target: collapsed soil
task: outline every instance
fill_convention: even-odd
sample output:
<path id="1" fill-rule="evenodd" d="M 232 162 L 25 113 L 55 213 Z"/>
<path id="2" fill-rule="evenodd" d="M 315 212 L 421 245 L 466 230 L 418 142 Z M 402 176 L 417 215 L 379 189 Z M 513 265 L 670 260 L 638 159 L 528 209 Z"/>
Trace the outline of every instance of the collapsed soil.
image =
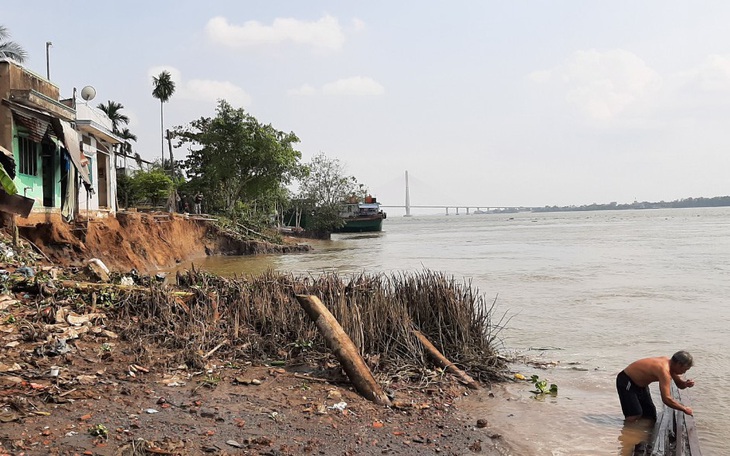
<path id="1" fill-rule="evenodd" d="M 38 284 L 0 295 L 0 455 L 158 455 L 283 455 L 316 454 L 332 455 L 511 454 L 503 439 L 482 422 L 458 413 L 459 399 L 473 392 L 437 369 L 429 380 L 391 379 L 387 388 L 394 402 L 392 407 L 377 406 L 357 394 L 333 357 L 308 356 L 304 346 L 297 357 L 284 357 L 285 362 L 242 361 L 240 357 L 218 357 L 216 353 L 185 353 L 118 337 L 130 323 L 96 305 L 97 295 L 92 293 L 92 305 L 77 314 L 69 308 L 44 306 L 44 294 L 64 294 L 63 288 L 50 289 Z M 143 270 L 213 249 L 271 248 L 244 246 L 229 239 L 221 240 L 196 221 L 157 222 L 144 216 L 135 216 L 125 221 L 113 219 L 90 225 L 83 241 L 66 226 L 48 222 L 20 230 L 56 264 L 79 265 L 90 256 L 101 258 L 109 267 L 124 270 L 133 267 Z M 1 266 L 0 278 L 6 281 L 19 276 L 32 253 L 28 247 Z M 44 267 L 49 276 L 59 273 L 59 268 Z M 61 269 L 60 274 L 70 274 L 72 270 Z"/>
<path id="2" fill-rule="evenodd" d="M 114 216 L 95 218 L 72 225 L 62 222 L 58 214 L 33 214 L 29 219 L 17 218 L 20 236 L 40 249 L 48 260 L 59 266 L 84 266 L 89 259 L 98 258 L 112 271 L 127 272 L 133 269 L 145 273 L 171 267 L 186 260 L 217 254 L 230 255 L 245 255 L 269 253 L 284 253 L 305 252 L 311 250 L 308 245 L 294 241 L 278 244 L 261 239 L 242 239 L 222 230 L 208 218 L 166 213 L 119 212 Z"/>

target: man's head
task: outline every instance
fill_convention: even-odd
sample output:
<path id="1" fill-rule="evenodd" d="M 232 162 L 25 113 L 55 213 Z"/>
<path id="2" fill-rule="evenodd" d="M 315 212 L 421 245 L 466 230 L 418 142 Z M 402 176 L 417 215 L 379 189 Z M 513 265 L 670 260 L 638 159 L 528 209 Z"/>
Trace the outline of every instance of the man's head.
<path id="1" fill-rule="evenodd" d="M 671 358 L 671 370 L 680 374 L 683 374 L 693 366 L 693 356 L 686 351 L 682 350 L 675 353 Z"/>

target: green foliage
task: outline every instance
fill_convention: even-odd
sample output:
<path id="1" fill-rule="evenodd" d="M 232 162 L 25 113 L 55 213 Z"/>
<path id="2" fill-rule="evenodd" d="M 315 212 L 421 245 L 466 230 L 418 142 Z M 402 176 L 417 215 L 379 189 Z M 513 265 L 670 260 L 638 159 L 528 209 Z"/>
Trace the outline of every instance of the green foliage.
<path id="1" fill-rule="evenodd" d="M 114 133 L 119 133 L 119 128 L 122 124 L 127 125 L 130 121 L 129 117 L 121 112 L 124 108 L 123 104 L 110 100 L 105 104 L 101 103 L 96 107 L 101 110 L 108 116 L 112 123 L 112 128 Z"/>
<path id="2" fill-rule="evenodd" d="M 96 436 L 101 437 L 106 439 L 107 438 L 109 433 L 108 429 L 105 425 L 101 424 L 98 424 L 94 426 L 89 428 L 88 431 L 91 436 Z"/>
<path id="3" fill-rule="evenodd" d="M 173 180 L 160 169 L 154 169 L 150 171 L 137 170 L 131 177 L 121 172 L 117 174 L 117 190 L 119 197 L 120 203 L 126 207 L 134 206 L 139 204 L 162 205 L 167 199 L 174 185 Z"/>
<path id="4" fill-rule="evenodd" d="M 164 70 L 157 76 L 153 78 L 153 89 L 152 94 L 154 98 L 159 99 L 163 103 L 168 101 L 175 91 L 176 86 L 169 71 Z"/>
<path id="5" fill-rule="evenodd" d="M 9 58 L 14 60 L 19 63 L 23 63 L 27 56 L 27 52 L 18 43 L 6 40 L 11 37 L 8 29 L 4 26 L 0 26 L 0 58 Z"/>
<path id="6" fill-rule="evenodd" d="M 17 188 L 11 177 L 8 174 L 3 166 L 0 166 L 0 184 L 5 192 L 9 195 L 13 195 L 17 194 Z"/>
<path id="7" fill-rule="evenodd" d="M 167 198 L 173 186 L 173 182 L 171 178 L 165 174 L 160 170 L 153 170 L 148 172 L 140 171 L 133 176 L 132 185 L 133 190 L 139 199 L 146 200 L 154 205 L 162 205 Z"/>
<path id="8" fill-rule="evenodd" d="M 548 381 L 545 379 L 540 379 L 538 375 L 532 375 L 530 381 L 535 385 L 535 390 L 531 391 L 532 393 L 541 395 L 548 394 L 556 396 L 558 392 L 558 386 L 555 384 L 550 384 L 548 388 Z"/>
<path id="9" fill-rule="evenodd" d="M 191 187 L 202 189 L 209 212 L 232 214 L 237 210 L 239 215 L 244 207 L 247 211 L 261 212 L 268 216 L 276 211 L 276 204 L 283 192 L 283 187 L 300 174 L 300 163 L 301 153 L 292 147 L 300 141 L 295 134 L 278 131 L 270 125 L 263 124 L 242 109 L 235 109 L 222 99 L 218 105 L 215 118 L 201 118 L 192 122 L 186 127 L 176 127 L 174 135 L 177 141 L 176 147 L 187 146 L 190 151 L 184 165 Z M 244 206 L 236 205 L 244 201 Z"/>
<path id="10" fill-rule="evenodd" d="M 367 189 L 362 184 L 358 184 L 355 177 L 346 175 L 344 167 L 338 159 L 331 159 L 321 153 L 313 158 L 311 162 L 307 164 L 299 179 L 300 189 L 298 197 L 294 202 L 295 209 L 307 213 L 308 217 L 307 229 L 320 232 L 330 232 L 344 225 L 344 221 L 340 215 L 342 203 L 351 196 L 358 196 L 367 193 Z"/>

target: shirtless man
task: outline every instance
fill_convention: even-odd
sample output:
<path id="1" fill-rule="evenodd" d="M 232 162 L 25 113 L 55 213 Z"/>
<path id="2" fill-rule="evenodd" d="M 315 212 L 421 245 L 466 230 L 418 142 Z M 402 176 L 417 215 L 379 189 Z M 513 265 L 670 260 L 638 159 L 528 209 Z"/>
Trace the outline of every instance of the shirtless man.
<path id="1" fill-rule="evenodd" d="M 673 380 L 679 389 L 683 389 L 694 386 L 694 380 L 685 380 L 680 377 L 693 366 L 693 358 L 687 351 L 679 351 L 670 358 L 664 357 L 645 358 L 635 361 L 618 374 L 616 384 L 622 410 L 627 421 L 635 421 L 642 417 L 656 420 L 657 416 L 656 409 L 651 397 L 648 384 L 658 381 L 662 400 L 666 406 L 682 411 L 686 414 L 693 415 L 692 409 L 674 400 L 671 393 L 671 381 Z"/>

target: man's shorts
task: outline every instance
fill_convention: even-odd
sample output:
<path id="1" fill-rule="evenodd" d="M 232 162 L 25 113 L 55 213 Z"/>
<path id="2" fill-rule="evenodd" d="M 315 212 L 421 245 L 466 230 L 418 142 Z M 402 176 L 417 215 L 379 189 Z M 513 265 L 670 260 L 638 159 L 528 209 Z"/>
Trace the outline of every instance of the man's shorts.
<path id="1" fill-rule="evenodd" d="M 656 408 L 652 400 L 649 387 L 638 387 L 625 372 L 621 371 L 617 376 L 616 381 L 616 385 L 623 413 L 625 417 L 640 416 L 654 420 L 656 420 L 657 416 Z"/>

